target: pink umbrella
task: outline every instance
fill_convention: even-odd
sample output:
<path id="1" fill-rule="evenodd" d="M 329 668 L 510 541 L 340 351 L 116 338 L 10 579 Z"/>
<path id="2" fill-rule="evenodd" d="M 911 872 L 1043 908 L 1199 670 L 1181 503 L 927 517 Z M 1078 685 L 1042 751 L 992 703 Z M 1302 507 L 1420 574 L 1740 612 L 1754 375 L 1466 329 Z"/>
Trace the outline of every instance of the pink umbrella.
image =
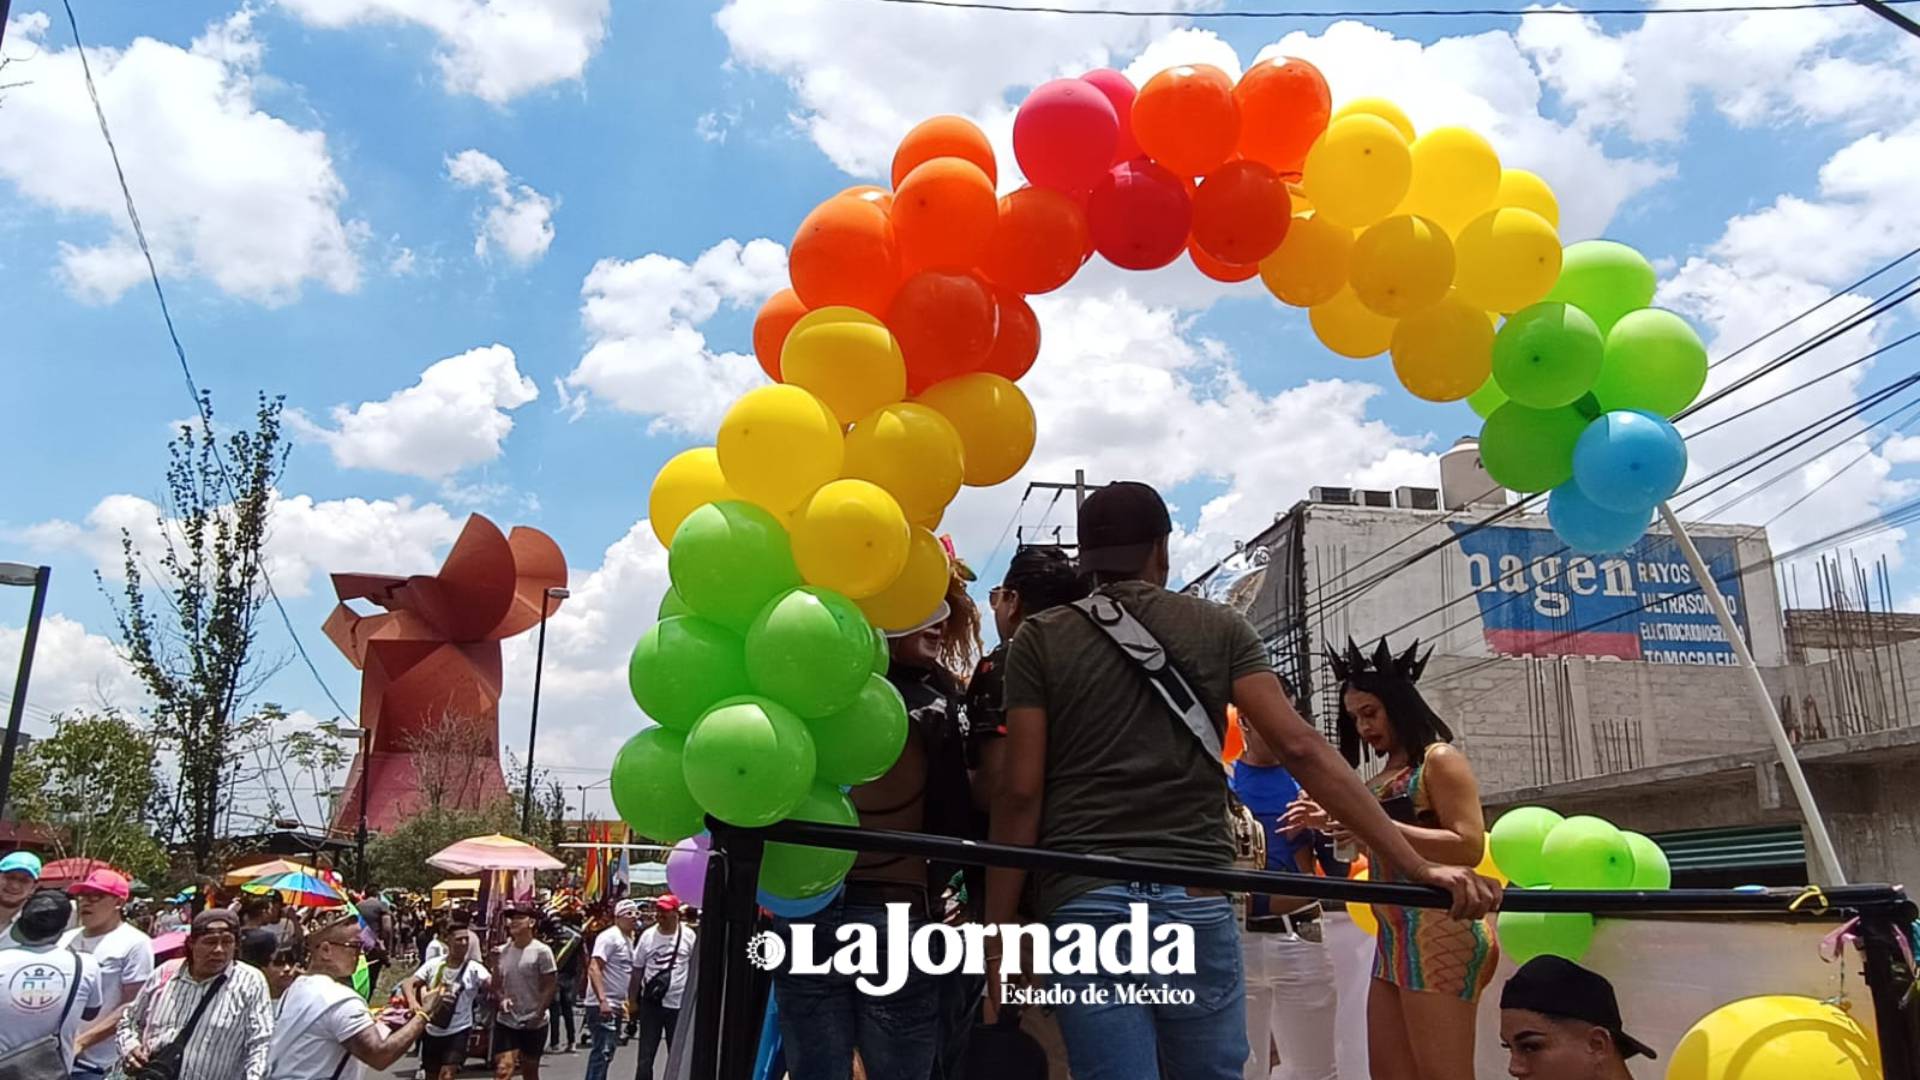
<path id="1" fill-rule="evenodd" d="M 154 959 L 158 961 L 172 958 L 185 953 L 188 934 L 186 930 L 176 930 L 154 937 L 150 943 Z"/>
<path id="2" fill-rule="evenodd" d="M 520 871 L 559 870 L 565 866 L 561 861 L 533 846 L 501 834 L 493 834 L 460 841 L 441 850 L 426 860 L 430 865 L 453 873 L 469 875 L 487 871 Z"/>

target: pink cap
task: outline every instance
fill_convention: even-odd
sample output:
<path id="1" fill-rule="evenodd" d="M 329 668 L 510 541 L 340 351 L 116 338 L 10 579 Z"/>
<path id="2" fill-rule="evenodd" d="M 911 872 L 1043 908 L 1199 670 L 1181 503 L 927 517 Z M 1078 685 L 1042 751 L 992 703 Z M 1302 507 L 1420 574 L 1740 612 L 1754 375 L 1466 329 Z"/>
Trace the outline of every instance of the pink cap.
<path id="1" fill-rule="evenodd" d="M 67 890 L 70 896 L 93 895 L 107 895 L 124 902 L 130 898 L 130 885 L 128 879 L 116 871 L 105 868 L 96 868 L 83 880 L 70 886 Z"/>

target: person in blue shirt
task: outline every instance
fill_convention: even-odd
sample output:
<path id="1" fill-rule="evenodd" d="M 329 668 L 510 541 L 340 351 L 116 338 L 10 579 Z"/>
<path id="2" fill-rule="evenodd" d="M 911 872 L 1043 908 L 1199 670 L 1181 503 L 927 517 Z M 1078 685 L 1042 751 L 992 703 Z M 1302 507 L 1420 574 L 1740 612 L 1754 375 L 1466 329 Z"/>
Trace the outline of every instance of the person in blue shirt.
<path id="1" fill-rule="evenodd" d="M 1242 948 L 1245 971 L 1249 1057 L 1243 1069 L 1243 1080 L 1336 1080 L 1336 998 L 1334 966 L 1323 939 L 1322 908 L 1316 900 L 1257 894 L 1250 897 Z M 1279 824 L 1289 805 L 1300 795 L 1301 787 L 1245 718 L 1238 718 L 1245 749 L 1234 764 L 1230 786 L 1266 830 L 1267 870 L 1314 873 L 1318 834 L 1308 831 L 1283 832 Z M 1279 1064 L 1271 1067 L 1270 1044 L 1278 1050 Z M 1294 689 L 1282 678 L 1283 689 L 1291 701 Z"/>

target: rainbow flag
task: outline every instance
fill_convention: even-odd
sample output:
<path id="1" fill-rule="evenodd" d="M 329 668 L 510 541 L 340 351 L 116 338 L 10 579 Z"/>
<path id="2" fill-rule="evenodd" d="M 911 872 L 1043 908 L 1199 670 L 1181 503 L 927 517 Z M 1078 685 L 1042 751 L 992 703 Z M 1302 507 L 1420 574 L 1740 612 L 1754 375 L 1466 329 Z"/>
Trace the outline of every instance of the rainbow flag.
<path id="1" fill-rule="evenodd" d="M 583 885 L 583 897 L 590 903 L 600 899 L 604 883 L 601 867 L 602 853 L 600 849 L 590 848 L 586 850 Z M 601 831 L 596 823 L 589 822 L 586 829 L 586 839 L 588 843 L 597 843 L 601 841 Z"/>

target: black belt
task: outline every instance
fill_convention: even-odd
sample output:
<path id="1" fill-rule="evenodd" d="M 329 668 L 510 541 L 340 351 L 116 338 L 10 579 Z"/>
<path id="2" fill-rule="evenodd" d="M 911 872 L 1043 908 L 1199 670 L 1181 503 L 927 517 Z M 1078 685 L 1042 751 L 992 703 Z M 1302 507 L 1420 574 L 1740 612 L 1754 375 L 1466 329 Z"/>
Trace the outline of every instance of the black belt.
<path id="1" fill-rule="evenodd" d="M 1248 916 L 1245 928 L 1250 932 L 1297 934 L 1297 928 L 1317 923 L 1323 913 L 1322 905 L 1314 903 L 1289 913 L 1278 915 Z"/>
<path id="2" fill-rule="evenodd" d="M 848 881 L 844 887 L 843 902 L 850 904 L 869 905 L 883 905 L 889 903 L 906 903 L 915 912 L 927 918 L 930 908 L 926 887 L 898 882 Z"/>

